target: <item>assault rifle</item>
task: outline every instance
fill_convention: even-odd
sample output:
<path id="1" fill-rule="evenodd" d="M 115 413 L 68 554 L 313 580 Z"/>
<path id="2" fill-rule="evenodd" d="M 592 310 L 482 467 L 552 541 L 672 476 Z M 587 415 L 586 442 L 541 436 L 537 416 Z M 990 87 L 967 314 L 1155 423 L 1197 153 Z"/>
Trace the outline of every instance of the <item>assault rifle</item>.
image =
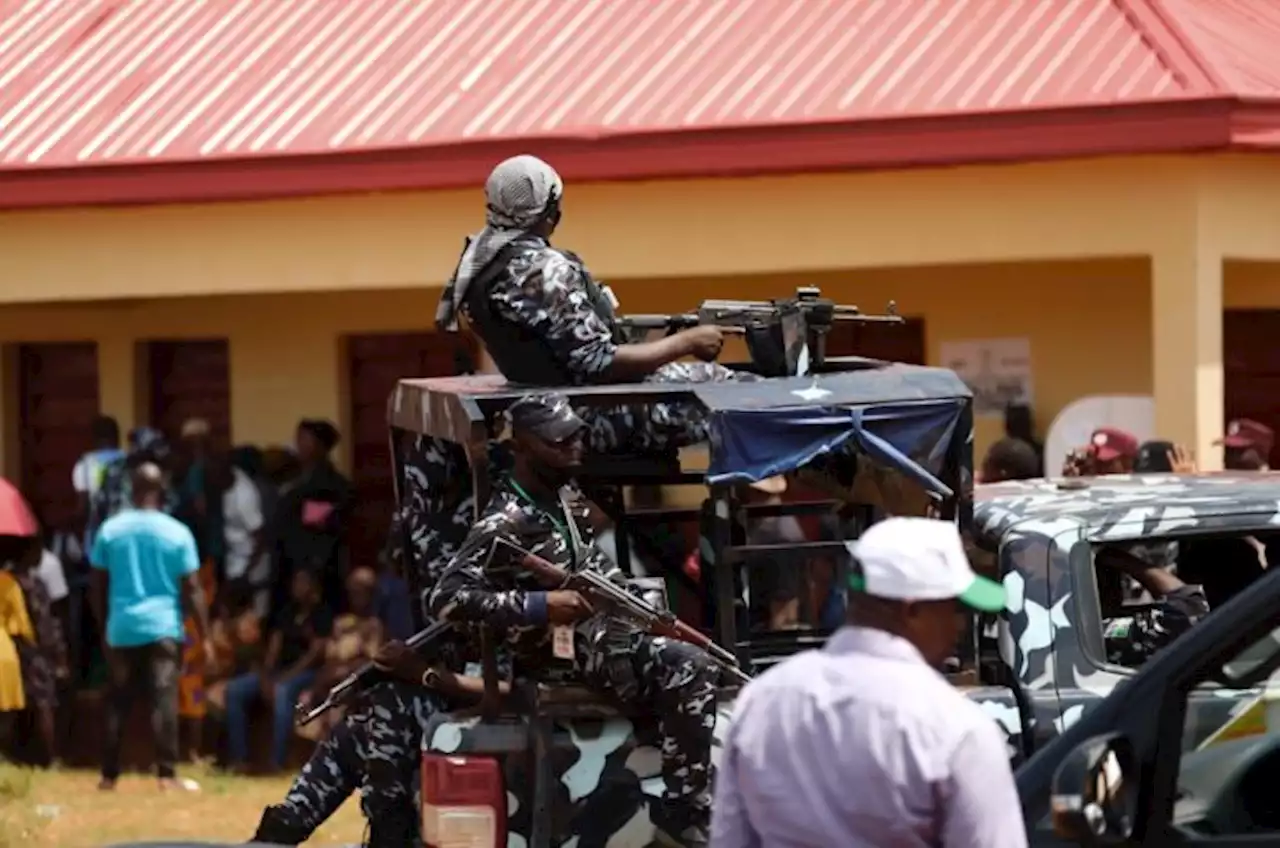
<path id="1" fill-rule="evenodd" d="M 544 587 L 578 591 L 596 608 L 630 622 L 651 635 L 680 640 L 702 650 L 734 683 L 744 684 L 752 680 L 739 666 L 735 657 L 704 634 L 681 621 L 672 612 L 659 609 L 636 596 L 598 571 L 588 569 L 568 571 L 522 548 L 512 541 L 499 536 L 494 545 L 494 554 L 501 546 L 511 552 L 517 565 L 532 573 Z"/>
<path id="2" fill-rule="evenodd" d="M 821 367 L 825 361 L 826 335 L 835 323 L 880 324 L 902 325 L 905 320 L 896 312 L 896 302 L 890 301 L 883 315 L 863 314 L 857 306 L 837 304 L 829 298 L 823 298 L 818 287 L 799 287 L 794 297 L 761 301 L 707 299 L 695 312 L 669 315 L 628 315 L 619 319 L 618 324 L 628 341 L 639 341 L 650 331 L 661 330 L 669 334 L 703 324 L 717 325 L 728 332 L 745 335 L 752 361 L 763 375 L 767 377 L 804 375 L 812 366 Z"/>
<path id="3" fill-rule="evenodd" d="M 359 692 L 365 690 L 385 674 L 370 661 L 364 664 L 331 688 L 318 703 L 306 708 L 300 703 L 296 710 L 296 722 L 299 727 L 307 725 L 334 707 L 344 704 Z M 453 627 L 452 622 L 435 622 L 415 634 L 405 641 L 405 646 L 411 650 L 420 651 L 429 647 L 441 640 Z"/>

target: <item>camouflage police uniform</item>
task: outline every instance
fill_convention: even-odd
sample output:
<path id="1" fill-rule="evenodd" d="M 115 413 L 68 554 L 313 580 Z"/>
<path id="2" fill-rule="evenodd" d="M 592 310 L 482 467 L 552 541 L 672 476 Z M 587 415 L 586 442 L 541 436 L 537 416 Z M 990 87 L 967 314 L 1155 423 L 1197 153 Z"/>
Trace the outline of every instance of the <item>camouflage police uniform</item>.
<path id="1" fill-rule="evenodd" d="M 1209 604 L 1202 590 L 1197 586 L 1183 585 L 1162 596 L 1155 604 L 1132 615 L 1111 619 L 1104 623 L 1104 642 L 1108 662 L 1137 669 L 1159 650 L 1172 642 L 1210 612 Z"/>
<path id="2" fill-rule="evenodd" d="M 370 824 L 369 848 L 399 848 L 413 843 L 417 830 L 417 813 L 412 791 L 419 761 L 423 726 L 432 714 L 446 707 L 440 695 L 420 686 L 392 680 L 379 683 L 363 695 L 332 733 L 318 746 L 289 789 L 282 804 L 267 807 L 253 841 L 295 845 L 309 838 L 357 788 L 361 791 L 361 809 Z"/>
<path id="3" fill-rule="evenodd" d="M 596 545 L 581 494 L 566 486 L 558 500 L 531 498 L 509 475 L 496 482 L 491 499 L 431 595 L 430 608 L 436 617 L 461 623 L 484 624 L 505 634 L 518 670 L 539 673 L 554 664 L 544 588 L 514 561 L 510 549 L 493 544 L 502 537 L 564 569 L 594 569 L 620 580 L 622 574 Z M 573 668 L 588 686 L 610 692 L 621 700 L 648 705 L 659 715 L 664 785 L 663 803 L 654 818 L 660 829 L 672 835 L 704 831 L 708 818 L 711 750 L 715 720 L 717 669 L 699 650 L 682 642 L 651 636 L 622 621 L 597 614 L 575 626 Z M 536 406 L 558 416 L 574 417 L 562 395 L 551 394 L 523 399 L 511 408 L 513 427 L 520 428 L 521 410 Z"/>
<path id="4" fill-rule="evenodd" d="M 552 247 L 545 237 L 529 231 L 558 210 L 564 187 L 552 167 L 532 156 L 518 156 L 497 165 L 486 184 L 488 204 L 486 228 L 470 238 L 453 276 L 446 286 L 437 314 L 437 326 L 447 330 L 457 329 L 457 314 L 465 312 L 503 374 L 514 384 L 577 386 L 610 382 L 607 375 L 622 339 L 610 295 L 592 278 L 578 255 Z M 587 408 L 576 410 L 589 426 L 588 448 L 595 453 L 611 453 L 624 446 L 631 452 L 667 452 L 708 439 L 707 425 L 703 411 L 688 405 L 650 404 L 601 409 Z M 709 382 L 749 378 L 715 363 L 675 362 L 662 366 L 646 378 L 645 382 Z"/>
<path id="5" fill-rule="evenodd" d="M 443 698 L 433 690 L 396 680 L 379 682 L 360 696 L 342 720 L 316 749 L 291 786 L 282 803 L 266 808 L 255 841 L 296 844 L 306 840 L 336 811 L 353 791 L 361 790 L 361 808 L 370 824 L 369 846 L 400 846 L 411 843 L 418 824 L 413 794 L 424 724 L 436 712 L 448 708 Z M 403 507 L 395 512 L 383 556 L 406 567 L 404 544 L 407 539 L 416 554 L 408 559 L 428 564 L 447 560 L 418 557 L 432 545 L 440 545 L 450 536 L 418 527 L 418 533 L 405 533 L 403 521 L 406 511 Z M 451 668 L 461 667 L 461 653 L 451 639 L 436 649 L 437 661 Z M 421 494 L 413 482 L 406 493 L 408 506 Z M 430 588 L 438 575 L 427 567 L 422 578 Z"/>

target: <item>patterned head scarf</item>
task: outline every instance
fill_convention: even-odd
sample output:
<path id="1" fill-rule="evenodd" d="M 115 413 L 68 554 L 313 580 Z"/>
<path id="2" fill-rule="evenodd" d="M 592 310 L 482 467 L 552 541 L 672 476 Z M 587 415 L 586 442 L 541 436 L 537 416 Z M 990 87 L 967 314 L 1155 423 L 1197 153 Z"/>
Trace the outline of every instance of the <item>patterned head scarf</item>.
<path id="1" fill-rule="evenodd" d="M 486 226 L 482 231 L 468 238 L 466 246 L 452 277 L 445 287 L 436 317 L 437 328 L 456 331 L 458 312 L 472 282 L 502 249 L 542 220 L 555 209 L 563 194 L 562 181 L 554 169 L 544 161 L 532 155 L 520 155 L 505 160 L 495 167 L 486 183 Z"/>
<path id="2" fill-rule="evenodd" d="M 157 429 L 146 426 L 140 426 L 130 431 L 128 435 L 128 454 L 135 457 L 147 456 L 161 462 L 168 456 L 169 446 L 163 434 Z"/>

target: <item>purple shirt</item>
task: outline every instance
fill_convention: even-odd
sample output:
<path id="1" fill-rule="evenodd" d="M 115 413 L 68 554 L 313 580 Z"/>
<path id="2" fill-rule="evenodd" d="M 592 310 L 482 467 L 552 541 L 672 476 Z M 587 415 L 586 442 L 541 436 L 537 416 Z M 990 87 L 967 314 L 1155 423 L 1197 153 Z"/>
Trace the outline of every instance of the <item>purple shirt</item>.
<path id="1" fill-rule="evenodd" d="M 872 848 L 930 846 L 953 848 L 1025 848 L 1027 840 L 1005 741 L 993 720 L 929 666 L 914 646 L 903 639 L 874 629 L 847 627 L 836 633 L 822 650 L 808 651 L 781 663 L 748 685 L 738 700 L 717 772 L 711 841 L 712 848 Z"/>

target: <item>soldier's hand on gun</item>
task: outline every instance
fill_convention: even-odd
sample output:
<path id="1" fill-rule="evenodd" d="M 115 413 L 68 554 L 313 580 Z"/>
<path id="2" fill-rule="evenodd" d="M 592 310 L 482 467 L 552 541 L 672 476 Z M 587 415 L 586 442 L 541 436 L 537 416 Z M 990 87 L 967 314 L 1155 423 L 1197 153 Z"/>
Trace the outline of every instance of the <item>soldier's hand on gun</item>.
<path id="1" fill-rule="evenodd" d="M 712 325 L 701 325 L 684 331 L 681 335 L 685 337 L 688 348 L 689 354 L 704 361 L 714 361 L 721 351 L 724 343 L 724 333 L 719 327 Z"/>
<path id="2" fill-rule="evenodd" d="M 400 641 L 392 640 L 383 645 L 375 655 L 372 661 L 376 668 L 406 682 L 419 683 L 428 667 L 426 660 Z"/>
<path id="3" fill-rule="evenodd" d="M 549 591 L 546 596 L 548 620 L 553 624 L 572 624 L 590 617 L 594 612 L 592 605 L 581 593 L 571 590 Z"/>

